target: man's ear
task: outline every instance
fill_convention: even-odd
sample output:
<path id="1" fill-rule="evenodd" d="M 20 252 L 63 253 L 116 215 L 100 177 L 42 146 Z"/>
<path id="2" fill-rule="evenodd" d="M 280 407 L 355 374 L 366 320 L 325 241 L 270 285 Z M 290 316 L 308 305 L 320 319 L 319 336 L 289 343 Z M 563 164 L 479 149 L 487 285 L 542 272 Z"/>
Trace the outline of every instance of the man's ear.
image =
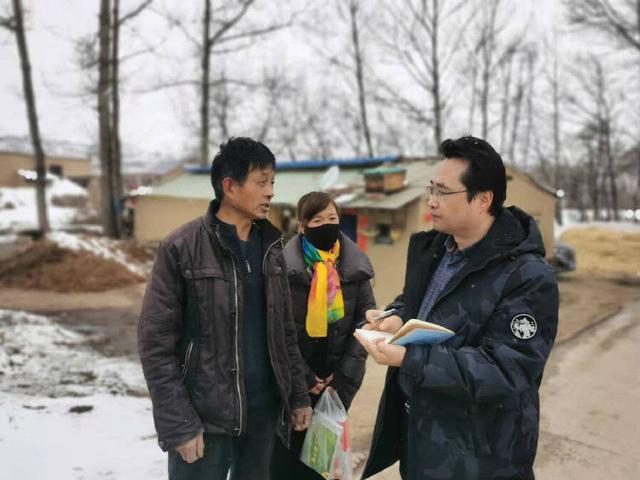
<path id="1" fill-rule="evenodd" d="M 298 226 L 297 230 L 298 234 L 304 234 L 304 227 L 302 223 L 298 223 Z"/>
<path id="2" fill-rule="evenodd" d="M 477 200 L 480 210 L 487 213 L 490 211 L 494 196 L 493 192 L 489 191 L 483 191 L 485 192 L 480 192 L 476 195 L 475 199 Z"/>
<path id="3" fill-rule="evenodd" d="M 235 184 L 232 178 L 227 177 L 223 179 L 222 186 L 224 194 L 225 197 L 230 196 L 234 193 L 233 192 L 235 185 Z"/>

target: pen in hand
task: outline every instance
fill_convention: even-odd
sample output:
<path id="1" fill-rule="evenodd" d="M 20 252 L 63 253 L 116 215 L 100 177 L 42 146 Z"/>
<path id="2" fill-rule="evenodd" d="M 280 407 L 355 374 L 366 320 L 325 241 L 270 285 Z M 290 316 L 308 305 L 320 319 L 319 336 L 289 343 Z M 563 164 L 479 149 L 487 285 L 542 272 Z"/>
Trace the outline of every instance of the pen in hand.
<path id="1" fill-rule="evenodd" d="M 377 323 L 385 318 L 391 316 L 397 312 L 399 310 L 396 308 L 392 308 L 392 309 L 384 311 L 374 317 L 373 316 L 373 321 Z M 369 323 L 366 319 L 362 321 L 356 325 L 356 328 L 361 328 L 365 326 Z"/>

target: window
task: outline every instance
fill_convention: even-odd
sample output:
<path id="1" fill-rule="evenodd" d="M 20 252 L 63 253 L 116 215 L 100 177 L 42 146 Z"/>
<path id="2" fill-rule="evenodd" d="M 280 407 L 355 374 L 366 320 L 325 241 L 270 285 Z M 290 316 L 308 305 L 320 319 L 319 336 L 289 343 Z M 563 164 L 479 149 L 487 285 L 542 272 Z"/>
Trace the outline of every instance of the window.
<path id="1" fill-rule="evenodd" d="M 393 240 L 391 237 L 391 226 L 388 224 L 377 224 L 377 234 L 375 240 L 375 244 L 393 245 Z"/>
<path id="2" fill-rule="evenodd" d="M 59 177 L 62 177 L 63 175 L 63 167 L 60 165 L 50 165 L 49 167 L 49 171 L 50 173 Z"/>

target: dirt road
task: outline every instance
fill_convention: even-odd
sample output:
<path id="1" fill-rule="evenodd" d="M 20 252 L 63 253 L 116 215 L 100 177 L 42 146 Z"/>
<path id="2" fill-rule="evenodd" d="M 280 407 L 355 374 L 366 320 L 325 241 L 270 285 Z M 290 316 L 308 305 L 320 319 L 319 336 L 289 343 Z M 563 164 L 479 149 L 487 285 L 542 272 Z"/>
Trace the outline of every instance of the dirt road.
<path id="1" fill-rule="evenodd" d="M 640 301 L 627 306 L 618 314 L 557 345 L 550 358 L 541 390 L 541 430 L 538 453 L 534 469 L 538 480 L 552 480 L 566 478 L 579 478 L 583 480 L 628 480 L 637 477 L 640 467 L 640 415 L 636 406 L 640 403 L 640 374 L 638 368 L 640 364 Z M 377 480 L 400 480 L 397 465 L 371 478 Z"/>
<path id="2" fill-rule="evenodd" d="M 542 432 L 536 469 L 537 479 L 579 478 L 585 480 L 624 480 L 636 478 L 640 470 L 640 414 L 637 407 L 640 403 L 640 349 L 640 301 L 628 306 L 619 314 L 600 325 L 583 333 L 558 347 L 553 353 L 547 375 L 543 383 L 541 400 L 543 412 L 541 427 Z"/>

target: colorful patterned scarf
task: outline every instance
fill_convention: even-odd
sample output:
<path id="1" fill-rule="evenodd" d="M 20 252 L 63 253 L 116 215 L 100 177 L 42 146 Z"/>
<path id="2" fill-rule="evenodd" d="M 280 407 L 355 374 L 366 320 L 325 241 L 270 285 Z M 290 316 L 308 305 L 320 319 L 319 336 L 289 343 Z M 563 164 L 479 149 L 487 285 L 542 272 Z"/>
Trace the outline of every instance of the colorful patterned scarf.
<path id="1" fill-rule="evenodd" d="M 333 323 L 344 317 L 344 305 L 339 276 L 335 266 L 340 253 L 340 244 L 339 239 L 329 252 L 316 249 L 303 235 L 302 245 L 305 264 L 314 270 L 308 300 L 306 322 L 306 330 L 309 336 L 315 338 L 326 338 L 328 331 L 328 324 Z"/>

